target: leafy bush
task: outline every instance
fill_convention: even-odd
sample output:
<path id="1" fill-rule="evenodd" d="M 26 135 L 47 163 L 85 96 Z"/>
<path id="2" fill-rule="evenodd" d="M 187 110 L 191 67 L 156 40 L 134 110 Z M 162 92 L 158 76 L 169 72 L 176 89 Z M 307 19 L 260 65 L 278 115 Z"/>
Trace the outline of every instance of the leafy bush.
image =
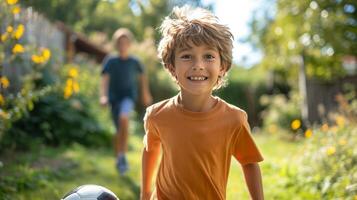
<path id="1" fill-rule="evenodd" d="M 81 95 L 74 97 L 69 100 L 65 100 L 62 95 L 56 93 L 52 93 L 42 98 L 34 104 L 34 109 L 27 115 L 14 123 L 4 138 L 3 145 L 18 149 L 24 149 L 29 148 L 29 141 L 36 141 L 42 143 L 53 145 L 68 144 L 75 142 L 87 145 L 108 145 L 110 140 L 109 136 L 95 119 L 94 114 L 91 112 L 89 104 L 85 97 Z"/>
<path id="2" fill-rule="evenodd" d="M 97 91 L 99 79 L 99 75 L 98 70 L 92 70 L 94 66 L 90 65 L 87 60 L 87 63 L 82 65 L 83 67 L 71 64 L 65 65 L 57 72 L 47 73 L 41 72 L 41 79 L 36 80 L 36 85 L 52 85 L 52 90 L 39 98 L 36 102 L 33 103 L 31 111 L 25 113 L 18 119 L 12 122 L 10 127 L 7 131 L 0 145 L 0 149 L 28 149 L 39 144 L 56 145 L 69 144 L 75 142 L 89 146 L 110 145 L 111 135 L 103 127 L 99 121 L 98 108 L 98 96 Z M 80 91 L 80 84 L 82 87 L 83 91 Z"/>
<path id="3" fill-rule="evenodd" d="M 38 47 L 28 43 L 23 37 L 23 36 L 26 31 L 25 25 L 21 22 L 21 8 L 16 1 L 0 1 L 0 8 L 1 12 L 0 17 L 2 20 L 0 26 L 0 139 L 11 126 L 13 122 L 19 119 L 25 114 L 32 110 L 34 104 L 40 97 L 45 95 L 53 89 L 50 85 L 38 85 L 37 81 L 42 78 L 43 71 L 51 61 L 51 53 L 50 49 L 43 47 Z"/>
<path id="4" fill-rule="evenodd" d="M 215 93 L 223 99 L 229 103 L 237 106 L 243 109 L 248 113 L 249 117 L 250 124 L 254 125 L 260 125 L 261 121 L 259 117 L 259 113 L 263 110 L 263 106 L 259 105 L 259 97 L 264 94 L 268 94 L 268 89 L 265 83 L 265 70 L 257 68 L 246 69 L 239 67 L 233 65 L 228 74 L 228 83 L 225 87 L 218 89 Z M 254 76 L 254 79 L 250 78 Z"/>
<path id="5" fill-rule="evenodd" d="M 341 96 L 339 98 L 341 109 L 339 113 L 330 115 L 331 117 L 330 121 L 325 123 L 321 126 L 316 126 L 312 128 L 310 134 L 306 135 L 307 139 L 304 148 L 304 154 L 298 162 L 298 170 L 291 177 L 290 182 L 286 184 L 286 188 L 294 191 L 303 199 L 352 199 L 356 197 L 357 193 L 357 117 L 356 113 L 357 107 L 357 100 L 353 98 L 350 102 Z"/>
<path id="6" fill-rule="evenodd" d="M 267 132 L 271 133 L 275 133 L 281 130 L 289 130 L 282 132 L 292 133 L 297 132 L 302 125 L 301 120 L 299 101 L 299 95 L 295 92 L 291 92 L 289 100 L 285 95 L 281 94 L 273 95 L 265 95 L 261 96 L 260 101 L 262 105 L 266 106 L 266 108 L 262 113 L 262 118 L 264 119 L 263 123 L 263 127 Z"/>

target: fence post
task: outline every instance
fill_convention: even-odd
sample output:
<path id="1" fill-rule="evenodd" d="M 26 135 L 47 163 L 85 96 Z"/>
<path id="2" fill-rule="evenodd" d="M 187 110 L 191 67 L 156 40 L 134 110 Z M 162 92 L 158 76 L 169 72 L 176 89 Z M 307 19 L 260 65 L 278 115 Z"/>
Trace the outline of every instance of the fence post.
<path id="1" fill-rule="evenodd" d="M 305 62 L 305 53 L 303 49 L 300 56 L 300 59 L 301 57 L 299 68 L 299 89 L 300 97 L 302 98 L 301 105 L 301 114 L 303 122 L 308 125 L 309 123 L 309 114 L 307 96 L 307 83 L 306 74 L 305 67 L 306 69 Z"/>

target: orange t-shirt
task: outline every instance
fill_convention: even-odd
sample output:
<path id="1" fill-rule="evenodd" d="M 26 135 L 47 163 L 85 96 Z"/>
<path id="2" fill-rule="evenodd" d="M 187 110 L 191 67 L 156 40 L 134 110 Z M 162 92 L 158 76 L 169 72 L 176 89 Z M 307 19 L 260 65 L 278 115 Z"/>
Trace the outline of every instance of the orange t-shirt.
<path id="1" fill-rule="evenodd" d="M 178 105 L 177 96 L 174 97 L 160 102 L 148 107 L 144 119 L 146 134 L 144 138 L 144 142 L 146 150 L 150 150 L 151 143 L 160 141 L 162 148 L 162 156 L 156 180 L 157 199 L 164 200 L 168 199 L 193 200 L 199 199 L 214 200 L 226 199 L 226 188 L 232 155 L 243 165 L 248 163 L 252 163 L 262 161 L 263 159 L 251 136 L 246 113 L 242 110 L 234 106 L 229 104 L 217 97 L 217 103 L 209 112 L 192 112 L 184 109 Z"/>

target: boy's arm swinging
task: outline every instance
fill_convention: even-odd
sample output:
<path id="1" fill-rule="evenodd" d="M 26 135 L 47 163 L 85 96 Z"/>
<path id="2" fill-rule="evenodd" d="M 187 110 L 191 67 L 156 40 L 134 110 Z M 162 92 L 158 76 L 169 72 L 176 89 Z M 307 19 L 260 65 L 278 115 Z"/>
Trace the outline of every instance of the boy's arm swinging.
<path id="1" fill-rule="evenodd" d="M 262 178 L 260 168 L 258 163 L 247 163 L 249 164 L 242 165 L 242 167 L 246 183 L 247 186 L 252 200 L 262 200 L 264 199 L 262 182 Z"/>
<path id="2" fill-rule="evenodd" d="M 147 77 L 145 73 L 143 73 L 139 75 L 138 78 L 140 90 L 140 96 L 142 105 L 146 107 L 147 106 L 149 106 L 152 102 L 152 96 L 151 96 L 148 82 Z"/>
<path id="3" fill-rule="evenodd" d="M 109 82 L 110 77 L 109 76 L 106 72 L 105 74 L 103 74 L 101 78 L 100 91 L 100 104 L 104 106 L 108 104 L 108 94 L 107 94 Z"/>
<path id="4" fill-rule="evenodd" d="M 157 141 L 152 143 L 151 142 L 150 149 L 148 149 L 144 148 L 142 156 L 142 185 L 140 197 L 141 200 L 149 200 L 151 196 L 152 191 L 151 186 L 152 181 L 157 165 L 160 154 L 161 148 L 161 143 Z"/>

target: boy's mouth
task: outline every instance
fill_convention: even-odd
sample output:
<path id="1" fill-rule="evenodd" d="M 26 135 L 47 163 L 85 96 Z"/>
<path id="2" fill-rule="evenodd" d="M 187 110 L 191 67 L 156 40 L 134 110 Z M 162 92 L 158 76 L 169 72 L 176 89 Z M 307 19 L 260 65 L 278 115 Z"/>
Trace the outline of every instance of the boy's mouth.
<path id="1" fill-rule="evenodd" d="M 186 78 L 192 81 L 203 81 L 208 79 L 208 77 L 204 76 L 190 76 Z"/>

